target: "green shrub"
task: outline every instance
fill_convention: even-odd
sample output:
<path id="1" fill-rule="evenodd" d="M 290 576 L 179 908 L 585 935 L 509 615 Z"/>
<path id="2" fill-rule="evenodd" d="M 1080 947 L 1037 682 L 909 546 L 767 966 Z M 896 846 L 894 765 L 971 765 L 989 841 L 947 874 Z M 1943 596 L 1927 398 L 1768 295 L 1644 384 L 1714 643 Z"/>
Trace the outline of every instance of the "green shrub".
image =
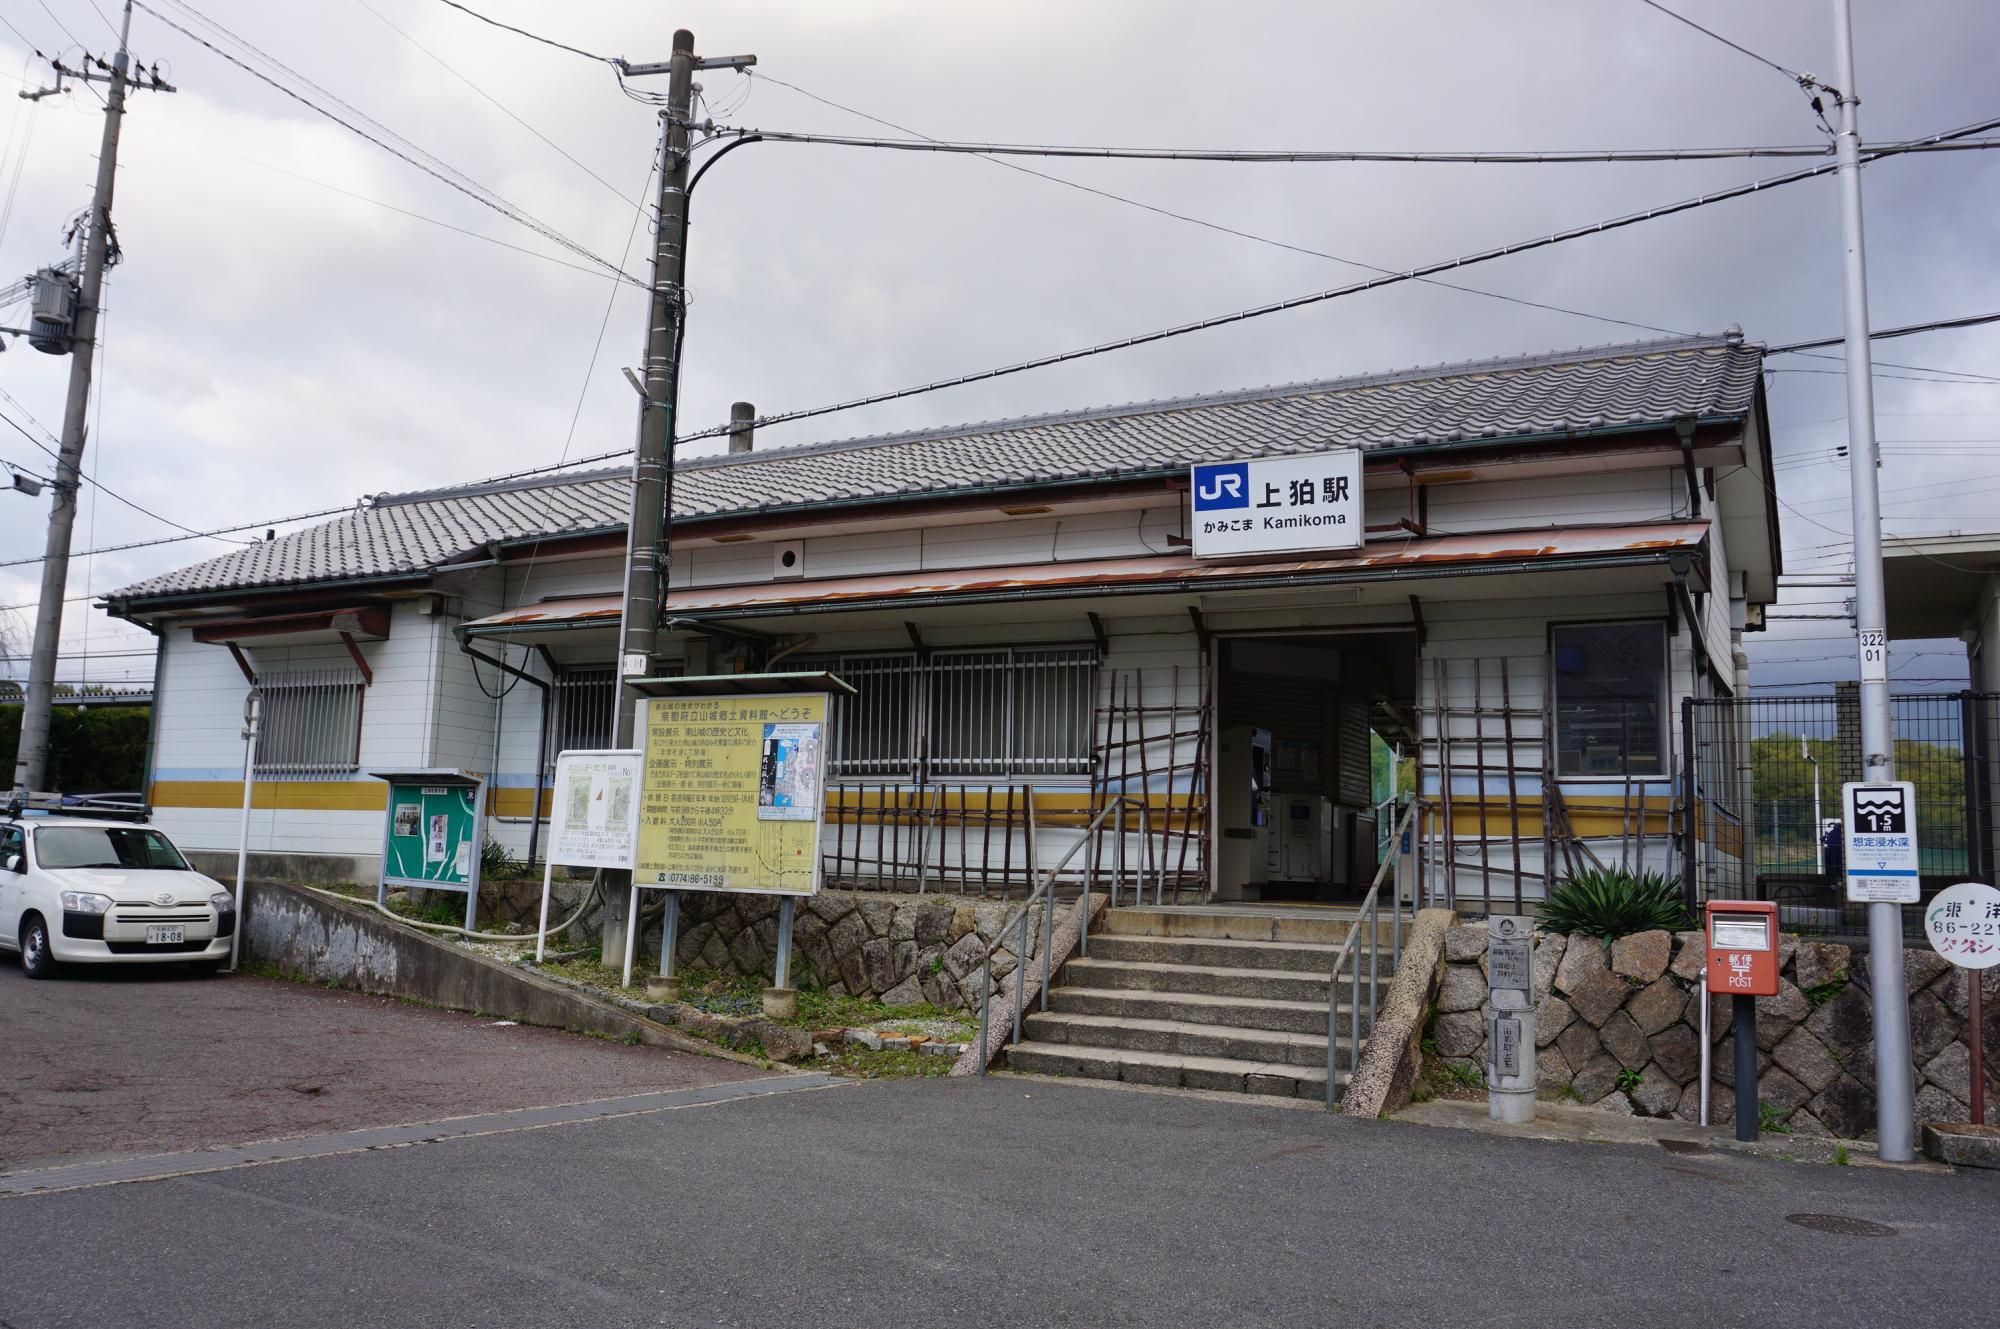
<path id="1" fill-rule="evenodd" d="M 1541 911 L 1539 927 L 1551 933 L 1593 935 L 1607 940 L 1654 929 L 1677 931 L 1692 927 L 1677 884 L 1659 872 L 1634 873 L 1623 869 L 1588 870 L 1562 878 L 1548 894 Z"/>

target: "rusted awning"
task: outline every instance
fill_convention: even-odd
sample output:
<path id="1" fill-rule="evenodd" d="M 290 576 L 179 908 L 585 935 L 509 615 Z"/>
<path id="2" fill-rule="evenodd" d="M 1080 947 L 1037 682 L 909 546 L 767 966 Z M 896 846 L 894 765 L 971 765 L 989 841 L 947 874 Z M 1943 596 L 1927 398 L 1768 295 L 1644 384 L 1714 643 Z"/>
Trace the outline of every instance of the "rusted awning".
<path id="1" fill-rule="evenodd" d="M 574 597 L 557 597 L 464 623 L 460 630 L 468 636 L 496 636 L 552 630 L 618 626 L 624 598 L 618 594 Z"/>
<path id="2" fill-rule="evenodd" d="M 1375 539 L 1353 553 L 1257 561 L 1198 560 L 1186 554 L 1044 563 L 673 589 L 666 609 L 670 617 L 711 619 L 926 603 L 1306 587 L 1433 575 L 1448 572 L 1531 572 L 1578 566 L 1619 566 L 1665 562 L 1700 546 L 1709 523 L 1693 520 L 1632 525 Z M 463 630 L 471 635 L 498 635 L 524 631 L 616 624 L 621 601 L 617 595 L 555 599 L 469 622 Z"/>

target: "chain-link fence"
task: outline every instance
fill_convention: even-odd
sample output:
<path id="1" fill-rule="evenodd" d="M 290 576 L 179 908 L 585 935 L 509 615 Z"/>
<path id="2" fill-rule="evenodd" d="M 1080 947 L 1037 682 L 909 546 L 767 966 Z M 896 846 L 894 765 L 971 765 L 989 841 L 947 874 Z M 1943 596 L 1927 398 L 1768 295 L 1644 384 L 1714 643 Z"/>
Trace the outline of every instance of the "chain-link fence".
<path id="1" fill-rule="evenodd" d="M 1693 814 L 1682 822 L 1686 887 L 1690 900 L 1744 898 L 1776 901 L 1785 931 L 1847 937 L 1866 936 L 1866 909 L 1845 900 L 1841 829 L 1841 785 L 1862 778 L 1859 690 L 1848 686 L 1830 695 L 1687 701 L 1683 707 L 1683 807 Z M 1964 692 L 1894 696 L 1892 714 L 1896 777 L 1916 785 L 1923 896 L 1960 880 L 1994 881 L 1993 793 L 2000 776 L 2000 694 Z M 1905 911 L 1906 929 L 1921 933 L 1921 910 Z"/>

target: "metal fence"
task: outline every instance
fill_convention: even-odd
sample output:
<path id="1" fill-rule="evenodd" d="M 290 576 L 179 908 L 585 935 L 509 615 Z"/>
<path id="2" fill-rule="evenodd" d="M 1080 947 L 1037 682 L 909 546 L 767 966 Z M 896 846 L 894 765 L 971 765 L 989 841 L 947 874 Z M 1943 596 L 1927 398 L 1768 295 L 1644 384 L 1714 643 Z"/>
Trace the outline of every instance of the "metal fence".
<path id="1" fill-rule="evenodd" d="M 1842 783 L 1862 779 L 1859 693 L 1850 687 L 1829 695 L 1687 701 L 1683 713 L 1682 807 L 1692 813 L 1681 821 L 1686 892 L 1693 903 L 1713 898 L 1775 900 L 1784 931 L 1849 938 L 1866 937 L 1866 906 L 1845 901 L 1840 827 Z M 1994 791 L 2000 776 L 2000 694 L 1963 692 L 1893 696 L 1892 713 L 1896 777 L 1916 785 L 1922 892 L 1926 899 L 1955 881 L 1994 881 Z M 1921 931 L 1921 910 L 1909 910 L 1904 925 L 1914 935 Z"/>

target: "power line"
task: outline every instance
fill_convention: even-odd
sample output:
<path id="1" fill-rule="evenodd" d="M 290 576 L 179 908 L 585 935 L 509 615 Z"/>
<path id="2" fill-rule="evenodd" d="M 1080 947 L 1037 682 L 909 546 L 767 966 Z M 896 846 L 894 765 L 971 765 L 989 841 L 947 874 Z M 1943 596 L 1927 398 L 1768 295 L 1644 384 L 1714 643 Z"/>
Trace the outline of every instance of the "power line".
<path id="1" fill-rule="evenodd" d="M 354 114 L 408 144 L 410 152 L 389 143 L 234 56 L 140 0 L 133 0 L 135 6 L 195 43 L 301 105 L 514 222 L 554 242 L 625 281 L 643 287 L 647 284 L 550 226 L 412 142 L 357 110 Z M 347 104 L 180 0 L 174 0 L 181 7 L 299 81 L 342 106 Z M 441 170 L 418 159 L 412 152 L 420 153 L 445 167 Z"/>
<path id="2" fill-rule="evenodd" d="M 364 9 L 479 95 L 626 203 L 631 204 L 636 202 L 627 197 L 615 186 L 461 72 L 379 11 L 367 0 L 354 0 Z"/>
<path id="3" fill-rule="evenodd" d="M 278 518 L 267 518 L 222 528 L 200 531 L 180 526 L 187 534 L 144 540 L 74 552 L 69 556 L 73 560 L 187 541 L 193 539 L 225 538 L 234 533 L 264 527 L 273 527 L 294 522 L 341 514 L 353 510 L 350 505 Z M 37 564 L 45 561 L 43 556 L 0 561 L 0 568 Z M 246 545 L 259 542 L 237 542 Z"/>
<path id="4" fill-rule="evenodd" d="M 125 497 L 91 476 L 85 476 L 79 473 L 77 478 L 79 482 L 88 484 L 129 508 L 166 525 L 193 535 L 193 529 L 158 513 Z M 0 419 L 49 456 L 57 460 L 59 469 L 55 484 L 61 484 L 60 473 L 61 456 L 59 452 L 45 444 L 7 414 L 0 412 Z M 0 396 L 11 403 L 47 434 L 47 430 L 10 395 L 0 389 Z"/>
<path id="5" fill-rule="evenodd" d="M 1802 87 L 1816 86 L 1816 81 L 1811 76 L 1791 69 L 1708 28 L 1654 0 L 1640 0 L 1643 4 L 1772 69 Z"/>
<path id="6" fill-rule="evenodd" d="M 2000 312 L 1996 312 L 1870 331 L 1870 341 L 1892 339 L 1934 331 L 1968 327 L 2000 322 Z M 1783 355 L 1845 344 L 1845 335 L 1767 347 L 1767 355 Z"/>
<path id="7" fill-rule="evenodd" d="M 300 173 L 196 138 L 156 123 L 148 123 L 144 132 L 157 132 L 181 139 L 193 145 L 392 212 L 498 247 L 601 279 L 620 281 L 620 274 L 569 262 L 554 255 L 512 243 Z"/>
<path id="8" fill-rule="evenodd" d="M 1682 162 L 1752 158 L 1828 157 L 1834 151 L 1826 145 L 1792 145 L 1649 149 L 1595 149 L 1531 151 L 1385 151 L 1379 150 L 1140 148 L 1085 145 L 950 141 L 922 137 L 899 139 L 718 126 L 715 134 L 802 144 L 948 154 L 1258 164 L 1373 163 L 1527 165 Z"/>
<path id="9" fill-rule="evenodd" d="M 1029 167 L 1001 157 L 980 157 L 993 165 L 1199 227 L 1295 253 L 1320 258 L 1351 267 L 1386 274 L 1395 270 L 1236 228 Z M 1426 277 L 1423 284 L 1513 304 L 1651 332 L 1673 335 L 1689 335 L 1683 330 L 1633 321 Z M 751 68 L 742 72 L 759 80 L 773 83 L 828 107 L 922 139 L 931 137 L 908 127 L 833 100 L 792 83 Z"/>
<path id="10" fill-rule="evenodd" d="M 1046 355 L 1013 364 L 854 399 L 832 405 L 762 417 L 753 423 L 761 427 L 877 404 L 946 388 L 980 382 L 1241 322 L 1421 278 L 1618 229 L 1797 183 L 1836 171 L 1839 164 L 1828 162 L 1536 238 L 1354 283 L 1069 351 Z M 1939 142 L 1976 135 L 2000 127 L 1999 117 L 1912 142 Z M 1862 155 L 1866 162 L 1910 150 L 1908 143 L 1872 149 Z M 725 425 L 682 436 L 683 442 L 725 435 L 732 426 Z"/>
<path id="11" fill-rule="evenodd" d="M 37 0 L 44 10 L 69 39 L 73 45 L 83 46 L 79 40 L 49 5 L 46 0 Z"/>
<path id="12" fill-rule="evenodd" d="M 453 0 L 440 0 L 446 5 L 484 23 L 560 50 L 615 67 L 618 62 L 615 58 L 598 55 L 534 33 L 490 17 Z"/>

